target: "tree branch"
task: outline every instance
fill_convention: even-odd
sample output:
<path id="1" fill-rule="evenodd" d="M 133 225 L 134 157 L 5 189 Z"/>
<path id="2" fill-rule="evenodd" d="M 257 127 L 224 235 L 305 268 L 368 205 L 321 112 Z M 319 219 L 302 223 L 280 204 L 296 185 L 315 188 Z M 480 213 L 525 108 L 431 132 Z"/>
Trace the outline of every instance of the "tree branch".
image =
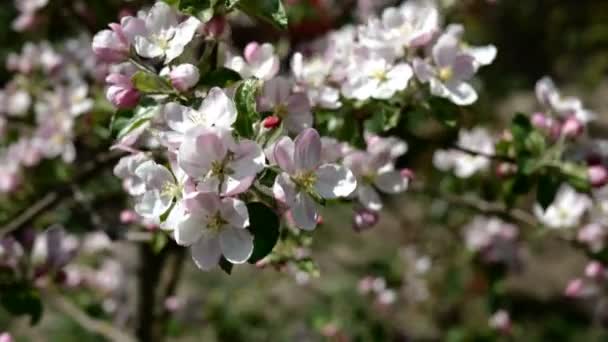
<path id="1" fill-rule="evenodd" d="M 54 293 L 54 294 L 47 296 L 50 303 L 57 309 L 67 316 L 71 318 L 80 325 L 80 326 L 88 331 L 102 336 L 109 341 L 122 342 L 135 342 L 136 340 L 131 336 L 111 325 L 110 323 L 100 320 L 91 317 L 59 293 Z"/>
<path id="2" fill-rule="evenodd" d="M 73 194 L 74 186 L 85 183 L 91 180 L 94 176 L 108 167 L 113 165 L 123 154 L 115 152 L 108 153 L 99 155 L 96 159 L 84 165 L 81 172 L 69 182 L 61 184 L 53 190 L 45 194 L 44 196 L 22 212 L 0 227 L 0 236 L 3 236 L 27 225 L 33 221 L 43 213 L 54 208 L 57 205 L 65 198 Z"/>
<path id="3" fill-rule="evenodd" d="M 489 202 L 479 198 L 461 196 L 447 193 L 443 193 L 435 189 L 427 188 L 420 184 L 413 184 L 408 191 L 412 192 L 440 198 L 453 205 L 468 208 L 483 214 L 500 216 L 509 218 L 512 221 L 532 227 L 537 227 L 539 224 L 536 217 L 524 210 L 516 208 L 509 208 L 501 203 Z"/>

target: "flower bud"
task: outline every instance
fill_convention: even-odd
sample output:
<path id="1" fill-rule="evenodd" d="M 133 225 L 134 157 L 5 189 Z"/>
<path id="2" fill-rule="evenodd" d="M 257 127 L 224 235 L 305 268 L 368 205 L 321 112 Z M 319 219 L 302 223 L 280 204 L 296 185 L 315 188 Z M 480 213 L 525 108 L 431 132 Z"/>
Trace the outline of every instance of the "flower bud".
<path id="1" fill-rule="evenodd" d="M 601 165 L 593 165 L 588 168 L 588 177 L 592 187 L 599 188 L 605 186 L 608 182 L 608 171 L 605 166 Z"/>
<path id="2" fill-rule="evenodd" d="M 568 138 L 576 138 L 580 136 L 584 131 L 584 127 L 580 120 L 575 117 L 571 116 L 565 120 L 561 126 L 561 134 Z"/>
<path id="3" fill-rule="evenodd" d="M 256 54 L 260 47 L 259 43 L 255 42 L 251 42 L 246 46 L 244 50 L 244 54 L 245 60 L 249 63 L 254 59 L 254 55 Z"/>
<path id="4" fill-rule="evenodd" d="M 603 266 L 600 262 L 596 261 L 592 261 L 586 266 L 585 271 L 585 276 L 589 278 L 600 280 L 604 278 L 605 272 L 605 270 Z"/>
<path id="5" fill-rule="evenodd" d="M 140 94 L 134 86 L 128 76 L 120 74 L 111 74 L 106 78 L 106 82 L 110 85 L 106 93 L 107 99 L 115 106 L 120 109 L 126 109 L 135 107 L 138 103 L 140 98 Z"/>
<path id="6" fill-rule="evenodd" d="M 268 116 L 270 117 L 266 117 L 263 121 L 263 126 L 268 129 L 273 129 L 278 127 L 281 123 L 281 119 L 277 116 Z"/>
<path id="7" fill-rule="evenodd" d="M 539 112 L 537 112 L 532 115 L 531 120 L 532 125 L 537 128 L 542 129 L 546 129 L 550 127 L 551 120 L 543 113 Z"/>
<path id="8" fill-rule="evenodd" d="M 353 221 L 353 227 L 355 231 L 360 232 L 373 228 L 377 224 L 379 220 L 379 216 L 377 212 L 362 208 L 355 211 Z"/>
<path id="9" fill-rule="evenodd" d="M 187 91 L 195 86 L 198 82 L 200 78 L 199 71 L 197 67 L 191 64 L 181 64 L 171 70 L 169 77 L 173 86 L 179 91 L 183 92 Z"/>
<path id="10" fill-rule="evenodd" d="M 11 335 L 7 332 L 2 332 L 4 333 L 0 333 L 0 342 L 12 342 L 14 341 Z"/>
<path id="11" fill-rule="evenodd" d="M 139 217 L 137 213 L 135 211 L 131 210 L 123 210 L 120 214 L 120 222 L 124 224 L 128 224 L 137 222 Z"/>
<path id="12" fill-rule="evenodd" d="M 513 175 L 517 172 L 517 166 L 511 163 L 507 162 L 502 162 L 497 165 L 496 170 L 496 175 L 501 178 L 505 178 L 509 177 Z"/>
<path id="13" fill-rule="evenodd" d="M 410 169 L 405 168 L 400 170 L 400 175 L 405 178 L 409 180 L 413 180 L 415 177 L 415 173 Z"/>
<path id="14" fill-rule="evenodd" d="M 582 279 L 578 278 L 571 280 L 568 284 L 565 290 L 564 295 L 571 298 L 575 298 L 580 296 L 582 294 L 584 285 Z"/>
<path id="15" fill-rule="evenodd" d="M 504 310 L 499 310 L 490 317 L 489 323 L 490 327 L 504 334 L 509 334 L 511 331 L 512 325 L 510 316 L 508 312 Z"/>
<path id="16" fill-rule="evenodd" d="M 94 36 L 92 44 L 93 53 L 102 61 L 110 63 L 117 63 L 126 60 L 129 54 L 129 45 L 121 26 L 115 23 L 110 25 L 111 30 L 105 30 L 101 31 Z"/>
<path id="17" fill-rule="evenodd" d="M 211 38 L 217 38 L 221 36 L 225 32 L 227 24 L 226 17 L 224 16 L 214 16 L 211 20 L 204 25 L 203 30 L 203 34 Z"/>

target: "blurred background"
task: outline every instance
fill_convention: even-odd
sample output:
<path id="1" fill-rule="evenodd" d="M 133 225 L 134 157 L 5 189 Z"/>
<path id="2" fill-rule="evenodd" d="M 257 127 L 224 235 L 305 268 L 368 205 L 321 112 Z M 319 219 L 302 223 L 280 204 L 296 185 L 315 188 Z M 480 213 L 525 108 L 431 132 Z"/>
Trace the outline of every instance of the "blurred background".
<path id="1" fill-rule="evenodd" d="M 508 265 L 487 265 L 466 248 L 464 228 L 477 213 L 473 209 L 413 190 L 388 202 L 379 225 L 363 232 L 354 230 L 349 207 L 333 207 L 311 240 L 305 233 L 297 237 L 305 247 L 298 249 L 298 261 L 259 269 L 252 265 L 236 267 L 230 277 L 219 270 L 203 274 L 187 259 L 178 288 L 164 304 L 171 313 L 168 335 L 171 341 L 607 341 L 608 337 L 602 326 L 608 318 L 594 314 L 594 302 L 567 300 L 562 294 L 569 280 L 583 269 L 587 259 L 567 243 L 530 232 L 520 232 L 529 243 L 510 249 L 515 254 Z M 608 2 L 593 0 L 451 0 L 442 0 L 446 22 L 465 24 L 467 40 L 476 45 L 495 44 L 499 52 L 495 63 L 479 73 L 480 101 L 463 115 L 466 123 L 484 122 L 499 132 L 517 111 L 528 112 L 535 110 L 534 83 L 543 76 L 551 75 L 568 94 L 576 94 L 606 122 L 608 109 Z M 65 294 L 88 313 L 119 328 L 133 326 L 130 319 L 138 304 L 141 250 L 134 245 L 120 242 L 107 247 L 103 241 L 125 235 L 126 226 L 115 216 L 128 202 L 120 193 L 120 182 L 108 171 L 101 174 L 103 187 L 86 189 L 99 195 L 97 202 L 86 205 L 62 204 L 44 219 L 49 223 L 61 222 L 72 233 L 101 229 L 107 236 L 91 240 L 103 244 L 104 261 L 81 259 L 89 264 L 99 286 L 96 291 L 73 291 Z M 123 14 L 136 11 L 152 1 L 88 0 L 51 0 L 39 13 L 37 30 L 16 32 L 13 24 L 21 11 L 6 0 L 0 8 L 0 65 L 5 65 L 10 53 L 20 51 L 25 42 L 46 40 L 56 43 L 73 36 L 92 35 Z M 232 37 L 239 47 L 252 40 L 279 42 L 287 50 L 341 26 L 358 22 L 398 1 L 334 0 L 286 0 L 291 21 L 289 32 L 277 32 L 265 25 L 235 18 Z M 27 318 L 13 318 L 0 309 L 0 331 L 9 330 L 18 341 L 104 341 L 57 305 L 45 305 L 42 322 L 32 328 Z M 421 123 L 418 135 L 405 134 L 410 150 L 400 163 L 416 171 L 428 183 L 457 191 L 489 181 L 480 177 L 462 181 L 432 170 L 432 151 L 442 145 L 421 144 L 430 135 L 443 142 L 455 138 L 458 132 Z M 3 199 L 0 217 L 10 217 L 15 208 L 28 204 L 53 182 L 42 181 L 30 193 Z M 108 124 L 111 113 L 99 88 L 97 121 Z M 83 144 L 98 149 L 110 147 L 104 132 L 97 132 Z M 52 178 L 71 172 L 47 163 L 34 171 Z M 13 74 L 0 67 L 0 86 L 8 82 Z M 509 325 L 495 312 L 498 307 L 509 313 Z M 494 287 L 493 277 L 507 277 Z M 151 253 L 149 263 L 157 262 Z M 86 151 L 78 157 L 86 160 Z"/>

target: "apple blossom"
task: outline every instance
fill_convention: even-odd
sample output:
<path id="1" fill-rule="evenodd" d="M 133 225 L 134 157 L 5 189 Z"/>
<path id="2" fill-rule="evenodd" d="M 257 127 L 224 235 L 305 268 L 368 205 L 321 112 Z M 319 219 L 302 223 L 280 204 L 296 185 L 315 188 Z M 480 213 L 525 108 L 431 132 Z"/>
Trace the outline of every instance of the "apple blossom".
<path id="1" fill-rule="evenodd" d="M 170 209 L 176 198 L 178 199 L 182 197 L 185 191 L 185 175 L 178 169 L 174 168 L 175 175 L 165 167 L 156 163 L 152 159 L 142 163 L 136 168 L 134 172 L 144 185 L 144 189 L 141 194 L 136 199 L 135 211 L 144 218 L 152 219 L 156 220 Z"/>
<path id="2" fill-rule="evenodd" d="M 370 98 L 384 100 L 392 98 L 397 92 L 405 90 L 413 74 L 412 68 L 406 63 L 400 63 L 393 65 L 390 57 L 386 55 L 371 53 L 371 56 L 368 56 L 363 59 L 356 59 L 342 87 L 342 92 L 345 97 L 362 101 Z"/>
<path id="3" fill-rule="evenodd" d="M 457 149 L 441 150 L 437 150 L 433 157 L 433 162 L 436 168 L 443 171 L 453 170 L 456 176 L 463 178 L 469 178 L 479 171 L 483 171 L 489 168 L 491 161 L 487 156 L 494 154 L 495 149 L 493 139 L 486 129 L 479 127 L 468 130 L 463 129 L 459 133 L 458 146 L 472 151 L 472 153 L 461 151 Z"/>
<path id="4" fill-rule="evenodd" d="M 261 147 L 251 140 L 245 140 L 235 141 L 228 131 L 220 129 L 211 129 L 200 127 L 188 132 L 179 149 L 178 156 L 178 162 L 180 166 L 190 177 L 200 182 L 196 188 L 200 191 L 213 191 L 218 192 L 225 196 L 233 196 L 247 191 L 254 181 L 257 174 L 265 168 L 265 157 Z"/>
<path id="5" fill-rule="evenodd" d="M 414 71 L 417 77 L 421 82 L 430 84 L 431 94 L 448 99 L 454 103 L 461 106 L 470 105 L 477 101 L 478 96 L 474 88 L 467 82 L 473 77 L 477 69 L 475 58 L 469 55 L 461 49 L 459 42 L 453 35 L 444 34 L 437 41 L 433 47 L 431 53 L 432 64 L 426 60 L 415 58 L 413 63 Z"/>
<path id="6" fill-rule="evenodd" d="M 340 100 L 340 91 L 334 86 L 325 83 L 329 77 L 332 65 L 320 57 L 316 57 L 309 59 L 305 59 L 301 53 L 295 53 L 292 58 L 291 65 L 292 73 L 298 85 L 297 89 L 306 92 L 312 105 L 323 108 L 332 109 L 340 108 L 342 104 Z"/>
<path id="7" fill-rule="evenodd" d="M 276 199 L 287 206 L 297 226 L 302 229 L 312 230 L 317 226 L 318 212 L 314 198 L 331 199 L 348 196 L 355 190 L 357 183 L 353 173 L 345 167 L 337 164 L 321 164 L 321 140 L 317 131 L 311 128 L 307 128 L 300 133 L 293 142 L 289 137 L 282 137 L 274 147 L 274 158 L 282 171 L 277 177 L 273 187 L 273 191 Z"/>
<path id="8" fill-rule="evenodd" d="M 584 108 L 580 99 L 573 97 L 563 97 L 555 85 L 552 79 L 548 77 L 544 77 L 537 82 L 535 90 L 538 101 L 542 106 L 552 114 L 562 119 L 573 117 L 579 120 L 581 124 L 586 124 L 596 118 L 596 114 Z"/>
<path id="9" fill-rule="evenodd" d="M 121 20 L 120 24 L 115 23 L 109 24 L 110 30 L 103 30 L 99 32 L 94 36 L 92 44 L 93 51 L 99 59 L 106 62 L 115 63 L 125 61 L 129 56 L 131 46 L 135 41 L 135 37 L 145 33 L 146 25 L 143 19 L 129 16 L 125 16 Z"/>
<path id="10" fill-rule="evenodd" d="M 115 73 L 107 76 L 106 81 L 110 85 L 107 90 L 106 95 L 107 99 L 116 107 L 122 109 L 126 109 L 135 107 L 139 101 L 141 95 L 137 89 L 135 89 L 130 77 L 122 74 Z"/>
<path id="11" fill-rule="evenodd" d="M 197 67 L 191 64 L 181 64 L 171 69 L 169 77 L 173 86 L 178 90 L 182 92 L 188 91 L 192 88 L 198 83 L 200 76 L 199 71 Z"/>
<path id="12" fill-rule="evenodd" d="M 271 112 L 283 122 L 288 132 L 296 134 L 306 128 L 312 127 L 313 122 L 313 118 L 308 97 L 303 93 L 291 92 L 292 84 L 288 79 L 281 77 L 277 77 L 269 81 L 265 82 L 262 94 L 258 101 L 258 110 L 262 112 Z"/>
<path id="13" fill-rule="evenodd" d="M 218 128 L 224 130 L 231 130 L 237 118 L 237 109 L 232 99 L 220 88 L 215 87 L 209 91 L 198 110 L 184 106 L 178 103 L 169 103 L 164 106 L 164 116 L 167 126 L 172 130 L 163 133 L 170 144 L 181 144 L 184 136 L 187 132 L 197 127 L 214 128 Z"/>
<path id="14" fill-rule="evenodd" d="M 230 263 L 239 264 L 246 262 L 253 252 L 253 237 L 246 228 L 250 225 L 248 209 L 243 201 L 233 198 L 221 198 L 215 193 L 200 192 L 189 195 L 185 200 L 185 205 L 189 212 L 181 223 L 175 227 L 174 236 L 178 244 L 190 247 L 193 260 L 200 269 L 209 270 L 219 263 L 222 254 Z"/>
<path id="15" fill-rule="evenodd" d="M 187 44 L 191 42 L 201 23 L 197 18 L 189 16 L 185 21 L 179 23 L 178 14 L 168 4 L 158 1 L 154 5 L 145 16 L 145 30 L 141 33 L 135 36 L 135 49 L 138 55 L 147 58 L 163 58 L 166 65 L 182 54 Z"/>
<path id="16" fill-rule="evenodd" d="M 244 48 L 244 58 L 239 56 L 235 56 L 227 60 L 226 67 L 230 68 L 240 73 L 243 78 L 255 77 L 264 80 L 270 80 L 276 76 L 280 68 L 280 62 L 279 58 L 275 53 L 273 45 L 269 43 L 260 44 L 256 42 L 251 42 Z"/>
<path id="17" fill-rule="evenodd" d="M 548 208 L 544 209 L 538 204 L 534 210 L 537 217 L 546 227 L 553 229 L 558 229 L 573 228 L 579 224 L 583 215 L 590 209 L 591 203 L 591 199 L 586 195 L 578 193 L 571 187 L 567 185 L 562 185 L 557 194 L 553 202 Z"/>

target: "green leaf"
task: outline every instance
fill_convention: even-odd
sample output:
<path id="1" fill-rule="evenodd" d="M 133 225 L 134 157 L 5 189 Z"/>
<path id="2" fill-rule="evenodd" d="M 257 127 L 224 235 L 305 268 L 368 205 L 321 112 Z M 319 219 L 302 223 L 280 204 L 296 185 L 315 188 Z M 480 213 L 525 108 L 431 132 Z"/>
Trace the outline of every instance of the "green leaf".
<path id="1" fill-rule="evenodd" d="M 247 205 L 250 219 L 250 225 L 249 229 L 254 237 L 254 250 L 248 262 L 253 264 L 262 259 L 271 253 L 279 238 L 279 219 L 273 210 L 261 203 L 251 203 Z"/>
<path id="2" fill-rule="evenodd" d="M 43 309 L 39 294 L 37 290 L 26 285 L 22 285 L 20 286 L 15 286 L 8 289 L 0 294 L 0 302 L 5 309 L 12 314 L 17 316 L 24 315 L 29 315 L 31 325 L 37 324 L 42 316 Z"/>
<path id="3" fill-rule="evenodd" d="M 537 190 L 537 202 L 546 210 L 553 202 L 561 184 L 561 180 L 553 175 L 544 175 L 540 177 Z"/>
<path id="4" fill-rule="evenodd" d="M 458 107 L 448 100 L 442 98 L 436 97 L 432 97 L 429 101 L 430 110 L 432 115 L 440 122 L 446 126 L 452 128 L 456 127 L 458 123 L 459 114 L 460 112 Z"/>
<path id="5" fill-rule="evenodd" d="M 131 79 L 135 88 L 143 93 L 150 94 L 162 94 L 169 93 L 173 91 L 172 87 L 167 80 L 156 74 L 149 72 L 142 71 L 138 71 L 133 75 Z"/>
<path id="6" fill-rule="evenodd" d="M 513 136 L 514 145 L 518 153 L 522 151 L 527 151 L 526 141 L 528 137 L 533 130 L 533 127 L 529 119 L 526 115 L 520 113 L 516 115 L 511 124 L 511 132 Z"/>
<path id="7" fill-rule="evenodd" d="M 247 79 L 241 83 L 241 84 L 237 89 L 235 96 L 235 101 L 238 113 L 237 119 L 235 125 L 236 131 L 241 137 L 252 138 L 254 134 L 253 123 L 259 120 L 260 116 L 256 108 L 256 96 L 260 83 L 258 79 Z"/>
<path id="8" fill-rule="evenodd" d="M 225 88 L 241 80 L 242 79 L 239 73 L 231 69 L 225 68 L 223 67 L 218 69 L 211 71 L 205 74 L 200 80 L 199 84 L 209 87 L 218 87 Z"/>
<path id="9" fill-rule="evenodd" d="M 169 241 L 166 235 L 163 231 L 157 231 L 153 236 L 153 238 L 151 242 L 153 251 L 157 254 L 161 252 L 165 247 L 168 243 Z"/>
<path id="10" fill-rule="evenodd" d="M 226 274 L 231 275 L 234 265 L 222 256 L 220 260 L 219 265 L 220 269 L 226 273 Z"/>
<path id="11" fill-rule="evenodd" d="M 587 168 L 583 166 L 573 163 L 562 163 L 560 166 L 561 173 L 565 176 L 568 183 L 579 191 L 583 192 L 587 192 L 591 190 L 591 185 L 588 177 Z"/>
<path id="12" fill-rule="evenodd" d="M 118 111 L 112 119 L 111 128 L 111 132 L 115 135 L 117 139 L 120 139 L 158 115 L 160 108 L 159 106 L 139 106 L 134 109 L 136 110 L 122 111 Z"/>
<path id="13" fill-rule="evenodd" d="M 372 133 L 383 133 L 388 131 L 394 128 L 398 125 L 401 115 L 401 110 L 399 107 L 395 107 L 388 105 L 384 104 L 373 110 L 375 114 L 369 119 L 365 121 L 365 126 L 366 130 Z"/>
<path id="14" fill-rule="evenodd" d="M 215 8 L 219 0 L 163 0 L 167 3 L 182 12 L 196 17 L 204 23 L 208 22 L 214 16 Z"/>
<path id="15" fill-rule="evenodd" d="M 281 0 L 228 0 L 228 8 L 231 8 L 235 7 L 247 14 L 251 16 L 256 17 L 273 25 L 280 29 L 286 29 L 288 26 L 288 18 L 283 4 Z"/>

